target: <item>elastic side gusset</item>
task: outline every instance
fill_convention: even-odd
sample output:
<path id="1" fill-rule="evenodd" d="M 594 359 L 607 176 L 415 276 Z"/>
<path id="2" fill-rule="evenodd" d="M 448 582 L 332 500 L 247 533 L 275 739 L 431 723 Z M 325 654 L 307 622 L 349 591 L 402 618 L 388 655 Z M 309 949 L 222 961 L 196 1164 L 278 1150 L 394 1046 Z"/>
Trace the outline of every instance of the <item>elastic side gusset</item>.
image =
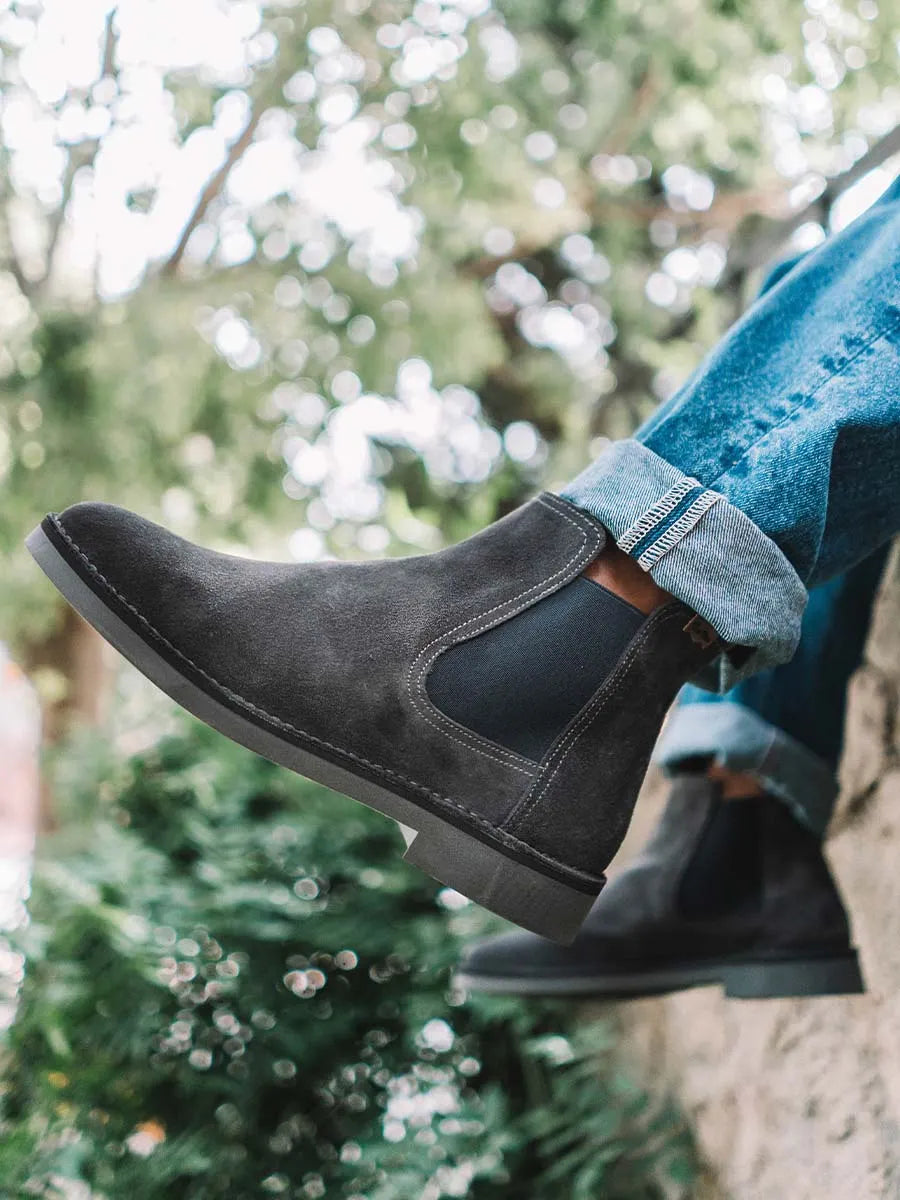
<path id="1" fill-rule="evenodd" d="M 561 589 L 495 627 L 449 648 L 437 659 L 428 676 L 425 687 L 434 705 L 449 718 L 486 738 L 537 762 L 605 679 L 644 620 L 646 615 L 593 581 L 580 576 Z"/>

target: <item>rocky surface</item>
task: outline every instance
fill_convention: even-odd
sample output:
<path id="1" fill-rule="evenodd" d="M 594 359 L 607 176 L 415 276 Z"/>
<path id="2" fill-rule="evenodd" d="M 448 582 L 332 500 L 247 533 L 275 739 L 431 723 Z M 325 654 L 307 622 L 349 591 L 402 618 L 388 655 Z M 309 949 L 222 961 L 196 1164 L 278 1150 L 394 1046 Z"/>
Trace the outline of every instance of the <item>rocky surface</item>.
<path id="1" fill-rule="evenodd" d="M 735 1200 L 878 1200 L 900 1197 L 900 718 L 900 546 L 888 570 L 871 631 L 865 663 L 853 681 L 842 770 L 842 792 L 828 842 L 828 853 L 847 900 L 869 990 L 865 996 L 793 1000 L 727 1001 L 717 990 L 707 989 L 668 998 L 614 1006 L 613 1017 L 622 1026 L 624 1051 L 649 1086 L 675 1097 L 692 1123 L 709 1172 L 696 1194 Z M 630 845 L 641 840 L 659 805 L 660 785 L 651 781 Z"/>

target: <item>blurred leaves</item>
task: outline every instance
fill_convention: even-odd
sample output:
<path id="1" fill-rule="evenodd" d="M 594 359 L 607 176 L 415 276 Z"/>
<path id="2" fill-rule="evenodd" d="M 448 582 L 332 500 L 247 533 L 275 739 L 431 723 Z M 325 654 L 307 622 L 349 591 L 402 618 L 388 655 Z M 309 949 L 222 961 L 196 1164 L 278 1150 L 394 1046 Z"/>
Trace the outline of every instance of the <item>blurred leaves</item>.
<path id="1" fill-rule="evenodd" d="M 60 0 L 40 4 L 0 6 L 4 137 L 0 157 L 0 552 L 5 560 L 0 633 L 24 642 L 42 637 L 57 621 L 56 599 L 27 563 L 20 540 L 45 511 L 85 497 L 126 504 L 196 539 L 278 557 L 418 550 L 470 528 L 583 465 L 596 437 L 624 435 L 683 379 L 737 313 L 754 263 L 733 271 L 730 256 L 752 236 L 752 222 L 776 220 L 802 208 L 900 119 L 896 74 L 897 0 L 812 0 L 795 15 L 774 2 L 458 0 L 233 3 L 160 1 L 152 22 L 140 0 L 77 18 L 80 58 L 55 59 L 57 31 L 76 19 Z M 502 436 L 512 422 L 529 422 L 539 435 L 519 457 Z M 177 48 L 152 36 L 171 15 L 179 31 Z M 416 519 L 387 528 L 387 514 L 406 510 Z"/>
<path id="2" fill-rule="evenodd" d="M 613 1200 L 672 1196 L 672 1174 L 694 1162 L 690 1139 L 671 1112 L 652 1111 L 612 1061 L 610 1034 L 598 1026 L 576 1031 L 577 1010 L 488 998 L 462 1007 L 448 980 L 462 942 L 493 923 L 473 906 L 442 903 L 443 890 L 401 861 L 402 842 L 393 824 L 346 799 L 283 771 L 183 716 L 172 735 L 133 755 L 86 734 L 55 754 L 69 809 L 64 832 L 44 844 L 30 903 L 32 923 L 17 935 L 29 961 L 16 1022 L 8 1038 L 0 1112 L 0 1195 L 55 1195 L 53 1180 L 79 1181 L 107 1197 L 213 1198 L 273 1194 L 307 1197 L 336 1193 L 380 1200 L 424 1200 L 446 1196 L 547 1198 L 548 1192 Z"/>
<path id="3" fill-rule="evenodd" d="M 44 512 L 87 498 L 121 503 L 209 545 L 279 558 L 419 552 L 464 535 L 580 468 L 608 436 L 624 436 L 684 379 L 737 315 L 767 254 L 812 245 L 827 225 L 830 188 L 900 121 L 897 75 L 898 0 L 809 0 L 796 11 L 770 0 L 306 0 L 119 1 L 118 6 L 0 3 L 0 636 L 33 646 L 57 625 L 60 603 L 20 545 Z M 693 1148 L 677 1114 L 655 1107 L 620 1074 L 607 1030 L 577 1029 L 577 1014 L 493 997 L 462 1007 L 447 986 L 460 943 L 486 928 L 476 909 L 447 907 L 433 885 L 402 864 L 397 832 L 378 816 L 279 770 L 182 718 L 159 740 L 160 716 L 149 736 L 76 739 L 59 748 L 54 775 L 62 831 L 47 845 L 35 879 L 21 1010 L 4 1052 L 0 1196 L 61 1195 L 74 1180 L 111 1199 L 343 1195 L 349 1200 L 670 1198 L 692 1194 Z"/>

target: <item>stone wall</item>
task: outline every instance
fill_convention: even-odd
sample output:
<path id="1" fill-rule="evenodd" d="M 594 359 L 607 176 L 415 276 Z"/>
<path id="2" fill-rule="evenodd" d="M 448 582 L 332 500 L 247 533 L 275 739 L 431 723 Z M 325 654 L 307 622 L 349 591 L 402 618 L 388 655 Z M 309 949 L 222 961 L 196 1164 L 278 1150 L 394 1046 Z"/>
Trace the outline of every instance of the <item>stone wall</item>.
<path id="1" fill-rule="evenodd" d="M 900 1200 L 900 718 L 900 546 L 888 570 L 871 631 L 866 662 L 853 682 L 842 776 L 842 792 L 828 844 L 828 854 L 846 898 L 869 990 L 865 996 L 793 1000 L 729 1001 L 710 988 L 663 999 L 614 1006 L 614 1019 L 622 1026 L 623 1049 L 649 1087 L 672 1094 L 691 1120 L 709 1172 L 696 1196 L 742 1200 Z M 643 838 L 658 809 L 662 789 L 658 780 L 649 782 L 630 845 Z"/>

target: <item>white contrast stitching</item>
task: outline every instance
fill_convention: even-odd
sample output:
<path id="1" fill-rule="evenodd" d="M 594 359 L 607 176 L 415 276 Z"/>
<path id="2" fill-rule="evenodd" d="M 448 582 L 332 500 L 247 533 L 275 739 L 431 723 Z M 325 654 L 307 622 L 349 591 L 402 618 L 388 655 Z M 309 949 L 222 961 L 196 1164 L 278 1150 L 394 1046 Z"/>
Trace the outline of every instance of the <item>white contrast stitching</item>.
<path id="1" fill-rule="evenodd" d="M 701 486 L 698 480 L 691 477 L 684 477 L 668 492 L 641 516 L 639 520 L 627 530 L 617 541 L 618 546 L 625 552 L 630 552 L 661 520 L 665 518 L 690 491 Z"/>
<path id="2" fill-rule="evenodd" d="M 505 758 L 528 764 L 526 768 L 514 766 L 513 761 L 501 763 L 533 778 L 537 771 L 536 765 L 512 752 L 487 742 L 478 735 L 453 722 L 432 703 L 424 688 L 424 679 L 432 664 L 446 646 L 446 640 L 472 623 L 510 606 L 564 574 L 583 554 L 589 532 L 595 532 L 598 545 L 601 531 L 594 530 L 586 521 L 581 529 L 583 539 L 574 557 L 560 570 L 509 600 L 469 619 L 428 643 L 410 666 L 407 677 L 408 690 L 415 709 L 424 720 L 439 732 L 468 749 L 501 762 Z M 431 657 L 418 668 L 414 685 L 412 679 L 413 673 L 430 648 L 438 642 L 442 642 Z M 468 632 L 466 640 L 501 620 L 497 617 Z M 537 500 L 577 528 L 576 522 L 546 502 L 542 496 Z M 554 590 L 551 586 L 539 595 L 531 598 L 530 602 L 535 603 Z M 440 721 L 446 723 L 447 728 L 441 728 L 429 717 L 429 710 Z M 467 742 L 460 738 L 460 733 L 473 741 Z M 481 745 L 473 744 L 476 740 L 485 743 Z M 423 696 L 428 709 L 422 703 Z"/>
<path id="3" fill-rule="evenodd" d="M 637 558 L 637 562 L 645 571 L 649 571 L 658 560 L 678 543 L 684 535 L 688 533 L 711 507 L 724 498 L 720 493 L 708 490 L 703 492 L 673 524 Z"/>
<path id="4" fill-rule="evenodd" d="M 146 617 L 109 581 L 72 538 L 54 513 L 50 518 L 62 537 L 89 569 L 103 584 L 148 630 L 161 643 L 205 679 L 217 690 L 243 708 L 266 720 L 276 727 L 295 733 L 307 741 L 319 745 L 361 765 L 388 779 L 398 780 L 424 796 L 460 812 L 502 844 L 525 853 L 536 860 L 592 885 L 603 880 L 603 876 L 595 876 L 554 858 L 533 847 L 507 830 L 495 825 L 457 801 L 443 795 L 400 773 L 376 763 L 292 725 L 261 708 L 218 681 L 181 651 L 156 629 Z"/>
<path id="5" fill-rule="evenodd" d="M 576 508 L 571 515 L 558 509 L 547 501 L 556 498 L 549 494 L 536 500 L 580 531 L 582 540 L 575 554 L 562 568 L 514 597 L 468 619 L 464 622 L 432 639 L 420 652 L 411 664 L 407 674 L 407 689 L 416 712 L 434 729 L 465 748 L 473 751 L 533 778 L 539 769 L 524 757 L 492 744 L 475 733 L 452 721 L 432 703 L 423 684 L 428 671 L 441 652 L 448 647 L 453 635 L 486 618 L 491 618 L 475 628 L 467 631 L 466 637 L 455 641 L 467 640 L 504 619 L 493 615 L 529 597 L 529 603 L 536 603 L 556 589 L 555 581 L 566 574 L 584 556 L 590 533 L 594 534 L 597 549 L 601 541 L 603 529 L 593 526 Z M 429 650 L 436 646 L 434 653 L 426 659 Z M 528 764 L 527 768 L 515 765 L 516 762 Z M 542 588 L 546 589 L 535 596 L 531 594 Z M 515 615 L 516 609 L 505 616 Z"/>
<path id="6" fill-rule="evenodd" d="M 525 798 L 517 813 L 511 814 L 517 824 L 524 820 L 543 797 L 556 774 L 564 762 L 585 725 L 605 700 L 615 695 L 619 686 L 638 651 L 649 635 L 649 622 L 637 636 L 620 663 L 618 669 L 605 682 L 558 744 L 551 752 L 544 766 L 544 778 L 542 787 L 529 798 Z M 551 773 L 547 774 L 554 760 L 558 760 Z"/>

